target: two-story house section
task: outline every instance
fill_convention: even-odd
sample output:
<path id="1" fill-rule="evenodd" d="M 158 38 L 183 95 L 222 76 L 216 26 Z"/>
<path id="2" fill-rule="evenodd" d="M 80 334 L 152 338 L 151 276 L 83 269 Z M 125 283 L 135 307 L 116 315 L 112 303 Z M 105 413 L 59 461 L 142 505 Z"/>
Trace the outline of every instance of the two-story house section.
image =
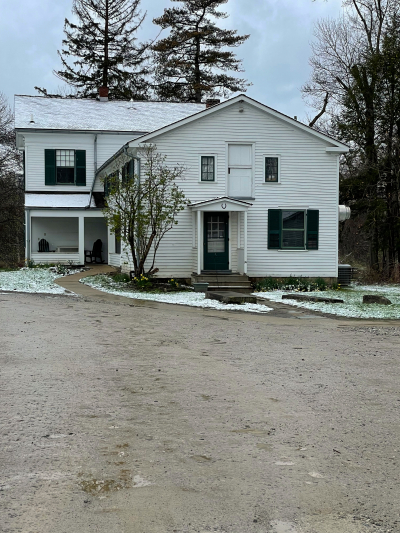
<path id="1" fill-rule="evenodd" d="M 192 273 L 217 272 L 225 273 L 236 272 L 253 277 L 276 276 L 294 276 L 336 278 L 338 270 L 338 222 L 349 215 L 349 208 L 339 209 L 339 156 L 348 150 L 347 146 L 244 95 L 240 95 L 132 140 L 100 168 L 97 175 L 103 178 L 126 165 L 126 153 L 134 157 L 140 154 L 140 147 L 148 143 L 155 144 L 159 153 L 166 154 L 171 166 L 180 162 L 186 169 L 184 178 L 179 184 L 191 204 L 178 215 L 178 225 L 166 234 L 158 250 L 156 263 L 160 276 L 189 277 Z M 121 263 L 122 268 L 129 269 L 129 257 L 123 257 Z"/>
<path id="2" fill-rule="evenodd" d="M 126 143 L 140 136 L 205 109 L 205 104 L 156 102 L 132 102 L 110 101 L 104 97 L 99 100 L 50 98 L 26 96 L 15 96 L 15 123 L 18 149 L 24 150 L 26 247 L 26 257 L 38 263 L 64 263 L 85 264 L 85 250 L 91 250 L 95 241 L 101 239 L 103 246 L 103 258 L 109 262 L 109 241 L 113 243 L 115 253 L 114 237 L 109 235 L 102 212 L 104 187 L 99 180 L 95 181 L 96 170 Z M 116 259 L 119 265 L 119 254 Z"/>

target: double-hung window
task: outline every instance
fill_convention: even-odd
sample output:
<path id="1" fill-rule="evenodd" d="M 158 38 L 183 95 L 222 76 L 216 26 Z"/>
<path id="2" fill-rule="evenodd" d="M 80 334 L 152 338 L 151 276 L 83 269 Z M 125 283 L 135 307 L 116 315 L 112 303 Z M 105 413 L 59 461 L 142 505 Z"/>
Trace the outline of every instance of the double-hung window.
<path id="1" fill-rule="evenodd" d="M 319 232 L 319 210 L 311 209 L 306 210 L 274 209 L 268 209 L 268 249 L 295 250 L 299 250 L 303 249 L 314 250 L 318 250 Z"/>
<path id="2" fill-rule="evenodd" d="M 61 150 L 56 150 L 56 184 L 75 184 L 75 150 Z"/>
<path id="3" fill-rule="evenodd" d="M 45 149 L 45 185 L 67 185 L 86 186 L 86 150 L 56 149 Z"/>
<path id="4" fill-rule="evenodd" d="M 304 249 L 305 241 L 305 211 L 297 211 L 281 210 L 282 222 L 282 226 L 281 247 L 284 248 L 297 249 Z"/>
<path id="5" fill-rule="evenodd" d="M 265 182 L 268 183 L 275 182 L 275 183 L 279 182 L 279 174 L 280 170 L 279 165 L 279 157 L 272 157 L 266 156 L 265 159 Z"/>
<path id="6" fill-rule="evenodd" d="M 201 156 L 201 181 L 212 182 L 216 181 L 215 180 L 215 156 Z"/>

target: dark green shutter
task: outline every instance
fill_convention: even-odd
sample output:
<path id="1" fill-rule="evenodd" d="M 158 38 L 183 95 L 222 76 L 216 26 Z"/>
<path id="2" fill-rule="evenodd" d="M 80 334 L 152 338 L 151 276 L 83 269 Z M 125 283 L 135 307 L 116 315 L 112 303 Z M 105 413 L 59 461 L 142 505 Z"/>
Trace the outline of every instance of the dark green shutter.
<path id="1" fill-rule="evenodd" d="M 86 150 L 76 150 L 75 155 L 75 166 L 76 186 L 86 186 Z"/>
<path id="2" fill-rule="evenodd" d="M 45 149 L 45 185 L 56 185 L 56 149 Z"/>
<path id="3" fill-rule="evenodd" d="M 129 179 L 132 179 L 134 176 L 134 161 L 135 160 L 131 159 L 128 164 L 128 175 Z"/>
<path id="4" fill-rule="evenodd" d="M 307 233 L 306 248 L 310 250 L 318 250 L 319 232 L 319 210 L 307 210 Z"/>
<path id="5" fill-rule="evenodd" d="M 268 209 L 268 249 L 279 249 L 281 246 L 281 209 Z"/>
<path id="6" fill-rule="evenodd" d="M 106 198 L 109 194 L 110 189 L 109 184 L 109 180 L 107 176 L 104 180 L 104 195 Z"/>

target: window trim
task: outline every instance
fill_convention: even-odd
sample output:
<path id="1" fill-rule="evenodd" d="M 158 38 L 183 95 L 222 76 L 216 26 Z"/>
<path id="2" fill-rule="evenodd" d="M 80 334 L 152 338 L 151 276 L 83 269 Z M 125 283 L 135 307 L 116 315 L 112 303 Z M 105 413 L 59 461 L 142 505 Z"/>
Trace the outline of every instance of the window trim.
<path id="1" fill-rule="evenodd" d="M 213 153 L 201 153 L 203 154 L 199 154 L 199 173 L 198 182 L 204 184 L 208 183 L 209 184 L 217 183 L 217 154 Z M 205 157 L 213 157 L 214 159 L 214 179 L 212 180 L 202 180 L 202 158 Z"/>
<path id="2" fill-rule="evenodd" d="M 266 153 L 268 154 L 263 154 L 263 177 L 264 175 L 263 183 L 268 185 L 281 183 L 281 156 L 282 155 L 278 154 Z M 266 178 L 266 158 L 274 158 L 278 160 L 278 172 L 277 181 L 267 181 Z"/>

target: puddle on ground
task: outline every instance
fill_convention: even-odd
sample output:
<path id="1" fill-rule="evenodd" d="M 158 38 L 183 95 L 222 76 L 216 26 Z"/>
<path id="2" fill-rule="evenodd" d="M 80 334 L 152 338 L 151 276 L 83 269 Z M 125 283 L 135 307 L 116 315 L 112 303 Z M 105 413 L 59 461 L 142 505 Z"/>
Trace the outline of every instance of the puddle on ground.
<path id="1" fill-rule="evenodd" d="M 272 451 L 273 449 L 273 447 L 272 446 L 268 444 L 259 443 L 255 445 L 257 446 L 257 448 L 267 451 Z"/>
<path id="2" fill-rule="evenodd" d="M 127 481 L 125 479 L 119 480 L 112 479 L 100 480 L 94 478 L 87 480 L 81 480 L 79 484 L 83 491 L 89 494 L 94 495 L 102 495 L 124 489 L 131 488 L 131 480 Z"/>
<path id="3" fill-rule="evenodd" d="M 210 400 L 211 397 L 208 395 L 202 394 L 201 397 L 205 400 Z"/>
<path id="4" fill-rule="evenodd" d="M 211 458 L 203 455 L 194 455 L 189 457 L 191 457 L 191 458 L 197 462 L 198 462 L 202 463 L 211 461 Z"/>
<path id="5" fill-rule="evenodd" d="M 130 469 L 121 469 L 118 479 L 98 479 L 94 478 L 79 481 L 79 485 L 83 491 L 94 496 L 104 496 L 110 493 L 126 489 L 144 487 L 150 485 L 151 483 L 138 474 L 132 477 Z M 85 474 L 79 473 L 79 478 Z"/>

